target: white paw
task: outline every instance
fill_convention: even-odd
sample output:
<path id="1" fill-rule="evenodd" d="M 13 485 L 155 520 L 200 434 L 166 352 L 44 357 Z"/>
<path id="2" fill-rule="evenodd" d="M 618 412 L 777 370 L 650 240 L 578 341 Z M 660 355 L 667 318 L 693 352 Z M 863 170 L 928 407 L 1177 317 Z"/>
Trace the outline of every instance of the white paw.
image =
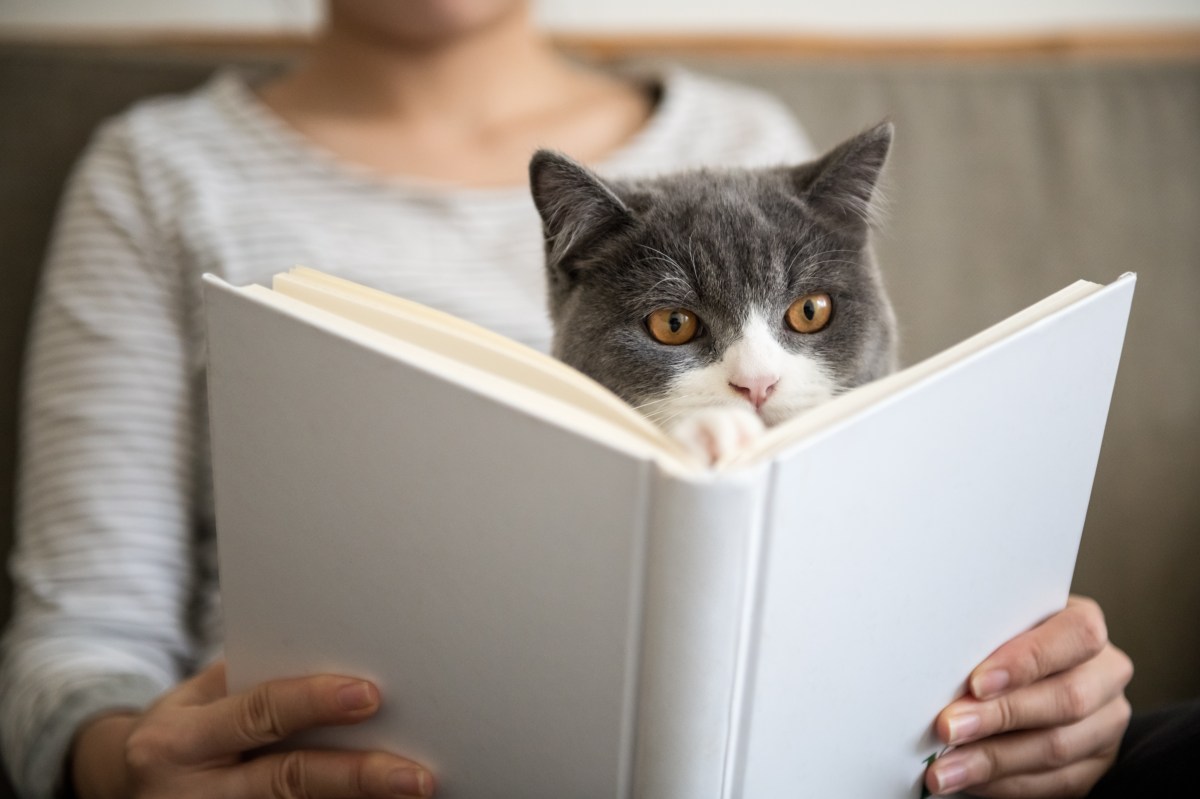
<path id="1" fill-rule="evenodd" d="M 704 409 L 682 415 L 668 427 L 668 433 L 701 462 L 713 466 L 726 460 L 756 440 L 766 429 L 759 415 L 747 408 L 735 407 L 717 407 Z"/>

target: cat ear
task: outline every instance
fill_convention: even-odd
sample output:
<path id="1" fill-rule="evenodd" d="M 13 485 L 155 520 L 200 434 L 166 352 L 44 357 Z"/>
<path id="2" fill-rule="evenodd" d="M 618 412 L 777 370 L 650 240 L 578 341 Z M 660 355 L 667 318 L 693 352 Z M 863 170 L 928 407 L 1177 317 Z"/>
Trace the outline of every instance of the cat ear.
<path id="1" fill-rule="evenodd" d="M 607 184 L 588 169 L 566 156 L 556 152 L 542 149 L 536 152 L 530 163 L 530 182 L 533 200 L 542 218 L 549 265 L 557 265 L 575 248 L 582 246 L 631 218 L 629 209 Z"/>
<path id="2" fill-rule="evenodd" d="M 814 211 L 842 225 L 861 227 L 870 223 L 877 200 L 877 183 L 891 146 L 894 128 L 890 121 L 886 121 L 842 143 L 816 161 L 794 168 L 792 178 L 802 197 Z"/>

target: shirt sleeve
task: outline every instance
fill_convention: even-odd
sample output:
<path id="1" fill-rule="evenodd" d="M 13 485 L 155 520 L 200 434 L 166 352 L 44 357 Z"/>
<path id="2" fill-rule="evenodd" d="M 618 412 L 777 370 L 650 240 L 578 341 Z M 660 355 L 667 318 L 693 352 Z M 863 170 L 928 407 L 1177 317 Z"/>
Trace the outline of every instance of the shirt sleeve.
<path id="1" fill-rule="evenodd" d="M 634 148 L 604 167 L 617 174 L 649 174 L 696 168 L 767 167 L 804 163 L 818 155 L 805 131 L 787 107 L 778 99 L 762 90 L 674 67 L 665 70 L 661 78 L 664 96 L 656 114 Z"/>
<path id="2" fill-rule="evenodd" d="M 71 178 L 60 211 L 36 307 L 25 370 L 17 501 L 17 539 L 11 566 L 16 591 L 14 619 L 4 639 L 0 675 L 0 744 L 13 781 L 22 797 L 49 797 L 61 789 L 65 754 L 80 723 L 107 710 L 140 709 L 179 679 L 191 646 L 186 621 L 193 576 L 191 537 L 194 434 L 183 291 L 169 252 L 154 230 L 144 175 L 123 119 L 98 132 Z"/>

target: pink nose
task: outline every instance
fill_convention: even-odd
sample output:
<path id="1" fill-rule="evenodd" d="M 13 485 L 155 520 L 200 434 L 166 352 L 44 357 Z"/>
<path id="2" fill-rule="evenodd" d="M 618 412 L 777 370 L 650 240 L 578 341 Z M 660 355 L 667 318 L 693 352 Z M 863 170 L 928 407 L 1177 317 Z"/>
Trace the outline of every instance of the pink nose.
<path id="1" fill-rule="evenodd" d="M 779 380 L 779 375 L 764 374 L 750 377 L 739 377 L 728 383 L 732 388 L 754 405 L 756 409 L 760 409 L 774 389 Z"/>

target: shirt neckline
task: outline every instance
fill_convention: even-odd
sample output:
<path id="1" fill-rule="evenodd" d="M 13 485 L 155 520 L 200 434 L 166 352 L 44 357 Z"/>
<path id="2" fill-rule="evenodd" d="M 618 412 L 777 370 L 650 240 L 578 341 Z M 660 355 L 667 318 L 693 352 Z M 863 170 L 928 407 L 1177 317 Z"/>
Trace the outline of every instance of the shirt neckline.
<path id="1" fill-rule="evenodd" d="M 438 200 L 465 198 L 508 200 L 518 197 L 529 197 L 527 184 L 474 186 L 399 174 L 383 174 L 348 159 L 310 139 L 279 116 L 257 96 L 244 75 L 233 68 L 219 71 L 208 87 L 217 105 L 232 116 L 272 153 L 286 158 L 292 168 L 307 168 L 338 180 L 369 188 Z M 657 86 L 657 102 L 645 124 L 631 136 L 600 160 L 587 165 L 603 174 L 618 174 L 646 161 L 646 156 L 657 149 L 656 143 L 670 136 L 686 103 L 688 83 L 686 74 L 678 67 L 631 74 L 626 77 Z"/>

